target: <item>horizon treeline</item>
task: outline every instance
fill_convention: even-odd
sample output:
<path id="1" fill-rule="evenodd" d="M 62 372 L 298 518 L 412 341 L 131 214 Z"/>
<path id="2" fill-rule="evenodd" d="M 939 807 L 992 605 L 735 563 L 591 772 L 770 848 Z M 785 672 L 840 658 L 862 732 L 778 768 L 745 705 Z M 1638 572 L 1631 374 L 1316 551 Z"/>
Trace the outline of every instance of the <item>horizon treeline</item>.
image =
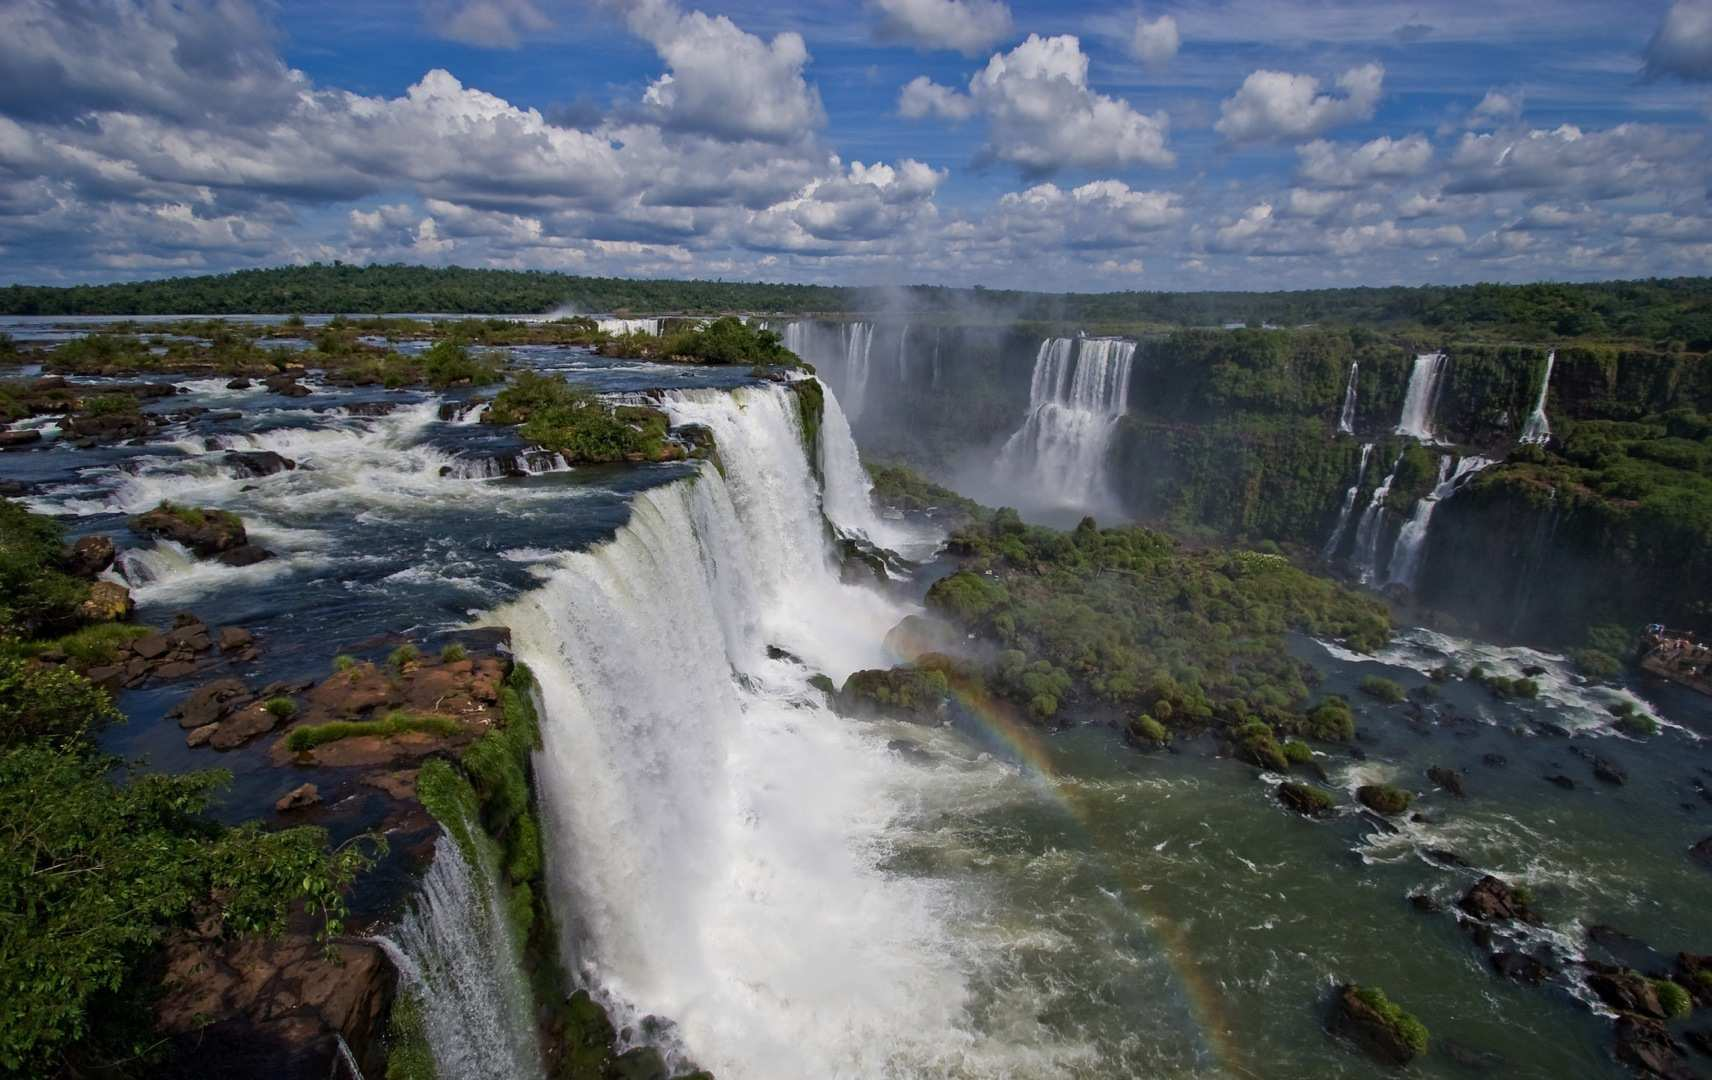
<path id="1" fill-rule="evenodd" d="M 1698 352 L 1712 347 L 1712 277 L 1597 282 L 1353 288 L 1262 292 L 1127 292 L 1063 294 L 936 286 L 873 287 L 585 277 L 555 272 L 332 263 L 119 283 L 62 287 L 17 285 L 0 288 L 0 315 L 161 315 L 358 313 L 541 314 L 557 311 L 703 314 L 729 311 L 831 315 L 879 314 L 941 321 L 1015 321 L 1082 324 L 1091 327 L 1333 323 L 1531 338 L 1617 339 L 1666 343 Z"/>

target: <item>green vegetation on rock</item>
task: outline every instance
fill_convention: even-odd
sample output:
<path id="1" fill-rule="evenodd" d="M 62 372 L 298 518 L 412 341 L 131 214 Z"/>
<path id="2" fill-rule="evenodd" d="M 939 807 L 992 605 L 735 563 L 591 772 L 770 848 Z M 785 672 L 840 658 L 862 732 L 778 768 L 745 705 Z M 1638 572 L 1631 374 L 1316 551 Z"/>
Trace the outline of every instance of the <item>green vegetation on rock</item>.
<path id="1" fill-rule="evenodd" d="M 1404 688 L 1394 680 L 1376 675 L 1370 675 L 1362 678 L 1359 685 L 1361 691 L 1369 696 L 1386 703 L 1400 703 L 1407 697 Z"/>
<path id="2" fill-rule="evenodd" d="M 397 711 L 377 720 L 353 721 L 334 721 L 313 725 L 303 725 L 293 728 L 286 737 L 286 748 L 295 753 L 307 752 L 320 746 L 350 738 L 370 736 L 388 737 L 409 732 L 422 732 L 443 737 L 455 735 L 462 729 L 457 718 L 442 715 Z"/>

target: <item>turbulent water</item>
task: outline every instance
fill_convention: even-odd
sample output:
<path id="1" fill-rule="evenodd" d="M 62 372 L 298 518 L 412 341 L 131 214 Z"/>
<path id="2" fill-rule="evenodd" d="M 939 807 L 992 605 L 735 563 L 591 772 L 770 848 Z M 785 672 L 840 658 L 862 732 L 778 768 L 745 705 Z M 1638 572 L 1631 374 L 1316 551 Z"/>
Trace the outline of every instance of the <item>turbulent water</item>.
<path id="1" fill-rule="evenodd" d="M 1525 424 L 1520 440 L 1523 444 L 1544 444 L 1551 439 L 1551 428 L 1546 412 L 1546 408 L 1552 370 L 1555 362 L 1555 350 L 1548 353 L 1545 370 L 1539 394 L 1534 407 Z"/>
<path id="2" fill-rule="evenodd" d="M 1037 504 L 1084 510 L 1107 509 L 1114 504 L 1108 477 L 1108 457 L 1117 423 L 1127 410 L 1135 343 L 1117 339 L 1055 338 L 1042 341 L 1032 377 L 1029 412 L 1022 426 L 1001 448 L 997 472 L 1003 481 Z"/>
<path id="3" fill-rule="evenodd" d="M 1447 356 L 1442 353 L 1417 354 L 1411 374 L 1396 432 L 1426 442 L 1433 441 L 1436 433 L 1433 421 L 1442 382 L 1448 362 Z"/>
<path id="4" fill-rule="evenodd" d="M 1340 413 L 1337 430 L 1341 434 L 1353 434 L 1356 420 L 1358 363 L 1352 361 L 1350 368 L 1346 390 Z"/>

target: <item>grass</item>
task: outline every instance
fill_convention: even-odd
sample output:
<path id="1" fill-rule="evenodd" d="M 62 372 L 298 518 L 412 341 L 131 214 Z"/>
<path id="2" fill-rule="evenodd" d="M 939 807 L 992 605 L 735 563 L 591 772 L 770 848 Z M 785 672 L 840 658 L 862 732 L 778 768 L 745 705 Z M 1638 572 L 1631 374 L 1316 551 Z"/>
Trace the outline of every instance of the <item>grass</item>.
<path id="1" fill-rule="evenodd" d="M 1681 985 L 1670 979 L 1654 979 L 1652 983 L 1661 1005 L 1670 1019 L 1680 1019 L 1689 1015 L 1692 1010 L 1692 999 L 1688 991 Z"/>
<path id="2" fill-rule="evenodd" d="M 388 664 L 395 669 L 400 669 L 407 664 L 416 661 L 421 653 L 415 645 L 407 643 L 395 649 L 388 657 Z"/>
<path id="3" fill-rule="evenodd" d="M 298 707 L 295 701 L 289 697 L 283 696 L 276 696 L 268 699 L 262 707 L 271 715 L 282 720 L 288 719 L 297 713 Z"/>
<path id="4" fill-rule="evenodd" d="M 347 654 L 340 654 L 334 658 L 332 665 L 336 673 L 345 673 L 354 670 L 357 666 L 357 662 L 355 658 Z"/>
<path id="5" fill-rule="evenodd" d="M 164 512 L 191 526 L 200 527 L 212 522 L 230 527 L 241 526 L 241 520 L 238 515 L 229 511 L 198 508 L 163 501 L 154 512 Z"/>
<path id="6" fill-rule="evenodd" d="M 437 714 L 427 714 L 398 711 L 379 720 L 357 721 L 336 721 L 323 724 L 298 727 L 288 734 L 286 745 L 293 752 L 305 752 L 330 743 L 353 737 L 372 736 L 388 737 L 409 732 L 424 732 L 441 736 L 456 735 L 463 727 L 455 718 Z"/>
<path id="7" fill-rule="evenodd" d="M 1376 987 L 1355 987 L 1353 993 L 1359 1000 L 1377 1013 L 1382 1019 L 1416 1055 L 1424 1054 L 1428 1045 L 1428 1031 L 1420 1021 L 1390 1000 L 1383 990 Z"/>
<path id="8" fill-rule="evenodd" d="M 458 643 L 452 643 L 443 647 L 439 655 L 442 663 L 451 663 L 463 661 L 469 656 L 465 647 Z"/>
<path id="9" fill-rule="evenodd" d="M 1389 703 L 1398 703 L 1404 700 L 1406 695 L 1402 686 L 1393 680 L 1380 676 L 1369 675 L 1363 678 L 1359 684 L 1362 692 L 1378 700 Z"/>
<path id="10" fill-rule="evenodd" d="M 19 646 L 23 655 L 36 656 L 49 652 L 60 652 L 65 654 L 74 666 L 87 668 L 113 663 L 120 646 L 153 632 L 149 627 L 129 624 L 104 623 L 91 625 L 57 638 L 32 641 Z"/>

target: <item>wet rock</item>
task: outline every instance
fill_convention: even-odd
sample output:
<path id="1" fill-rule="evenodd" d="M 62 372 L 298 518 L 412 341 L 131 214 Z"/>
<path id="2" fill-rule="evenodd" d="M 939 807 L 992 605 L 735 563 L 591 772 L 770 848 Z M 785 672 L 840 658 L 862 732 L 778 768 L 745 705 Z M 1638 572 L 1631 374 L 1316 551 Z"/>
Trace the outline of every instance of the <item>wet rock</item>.
<path id="1" fill-rule="evenodd" d="M 280 721 L 259 702 L 251 704 L 220 722 L 217 730 L 210 740 L 210 745 L 217 750 L 232 750 L 254 738 L 272 731 Z"/>
<path id="2" fill-rule="evenodd" d="M 1560 738 L 1570 738 L 1572 734 L 1568 728 L 1550 721 L 1536 720 L 1533 725 L 1536 731 L 1543 735 L 1548 735 Z"/>
<path id="3" fill-rule="evenodd" d="M 312 783 L 305 783 L 294 789 L 275 802 L 275 810 L 282 813 L 289 811 L 308 807 L 320 803 L 321 799 L 316 785 Z"/>
<path id="4" fill-rule="evenodd" d="M 241 520 L 235 515 L 223 512 L 170 507 L 164 504 L 154 510 L 131 518 L 129 524 L 134 531 L 147 535 L 163 537 L 178 542 L 202 557 L 211 557 L 248 544 L 248 538 Z"/>
<path id="5" fill-rule="evenodd" d="M 289 397 L 300 397 L 309 395 L 311 390 L 297 382 L 297 378 L 295 374 L 286 373 L 267 377 L 261 381 L 266 389 L 273 393 Z"/>
<path id="6" fill-rule="evenodd" d="M 209 412 L 204 418 L 208 423 L 223 423 L 241 419 L 244 414 L 235 410 Z M 210 449 L 218 449 L 218 443 L 212 440 L 208 441 L 213 444 L 207 447 Z"/>
<path id="7" fill-rule="evenodd" d="M 1288 807 L 1303 816 L 1316 817 L 1323 816 L 1331 812 L 1335 805 L 1333 798 L 1328 792 L 1310 785 L 1293 782 L 1286 782 L 1279 785 L 1276 796 Z"/>
<path id="8" fill-rule="evenodd" d="M 196 664 L 190 661 L 176 660 L 161 665 L 154 669 L 153 673 L 156 677 L 167 680 L 183 678 L 193 674 L 198 670 Z"/>
<path id="9" fill-rule="evenodd" d="M 254 478 L 266 476 L 297 469 L 297 462 L 272 451 L 255 451 L 251 452 L 229 451 L 224 455 L 223 462 L 231 470 L 236 478 Z"/>
<path id="10" fill-rule="evenodd" d="M 1712 955 L 1697 955 L 1684 952 L 1677 955 L 1676 962 L 1676 980 L 1687 989 L 1697 1006 L 1712 1007 Z"/>
<path id="11" fill-rule="evenodd" d="M 85 620 L 95 622 L 124 622 L 134 614 L 135 606 L 129 590 L 123 586 L 109 581 L 96 581 L 91 585 L 88 597 L 79 604 L 79 613 Z"/>
<path id="12" fill-rule="evenodd" d="M 670 1080 L 670 1074 L 659 1051 L 650 1045 L 630 1049 L 614 1059 L 604 1075 L 606 1080 Z"/>
<path id="13" fill-rule="evenodd" d="M 43 437 L 41 431 L 37 429 L 22 429 L 20 430 L 0 430 L 0 450 L 9 450 L 24 447 L 41 441 Z"/>
<path id="14" fill-rule="evenodd" d="M 1605 783 L 1619 786 L 1625 784 L 1627 780 L 1627 773 L 1608 759 L 1601 757 L 1595 757 L 1592 763 L 1595 778 Z"/>
<path id="15" fill-rule="evenodd" d="M 1408 897 L 1410 904 L 1418 911 L 1429 914 L 1435 914 L 1443 911 L 1443 905 L 1437 900 L 1429 895 L 1422 893 L 1415 893 Z"/>
<path id="16" fill-rule="evenodd" d="M 1651 980 L 1635 971 L 1588 963 L 1595 968 L 1586 978 L 1586 984 L 1606 1005 L 1621 1013 L 1628 1013 L 1663 1021 L 1668 1018 L 1668 1012 L 1661 1003 Z"/>
<path id="17" fill-rule="evenodd" d="M 1373 1003 L 1361 988 L 1351 985 L 1343 985 L 1335 996 L 1330 1028 L 1333 1033 L 1348 1039 L 1378 1061 L 1395 1066 L 1406 1065 L 1425 1049 L 1424 1040 L 1413 1043 L 1394 1017 Z"/>
<path id="18" fill-rule="evenodd" d="M 1712 1057 L 1712 1028 L 1703 1028 L 1684 1031 L 1684 1037 L 1690 1047 L 1703 1055 Z"/>
<path id="19" fill-rule="evenodd" d="M 8 479 L 0 479 L 0 497 L 11 498 L 19 498 L 33 494 L 37 490 L 35 485 L 21 481 Z"/>
<path id="20" fill-rule="evenodd" d="M 1615 1025 L 1616 1053 L 1618 1059 L 1636 1068 L 1642 1075 L 1670 1080 L 1693 1080 L 1695 1073 L 1686 1066 L 1684 1050 L 1671 1036 L 1663 1024 L 1655 1020 L 1626 1014 L 1618 1018 Z"/>
<path id="21" fill-rule="evenodd" d="M 1513 920 L 1536 925 L 1542 920 L 1532 911 L 1526 893 L 1491 875 L 1487 875 L 1472 886 L 1458 902 L 1459 909 L 1475 919 L 1485 921 Z"/>
<path id="22" fill-rule="evenodd" d="M 343 1038 L 366 1076 L 385 1075 L 384 1027 L 396 988 L 396 974 L 378 945 L 342 938 L 324 945 L 309 934 L 290 934 L 280 938 L 248 936 L 233 940 L 186 935 L 169 942 L 164 954 L 164 994 L 154 1005 L 159 1029 L 174 1040 L 172 1058 L 157 1076 L 262 1076 L 290 1080 L 349 1075 L 338 1064 L 338 1038 Z"/>
<path id="23" fill-rule="evenodd" d="M 253 384 L 250 379 L 240 377 L 232 380 L 227 383 L 225 388 L 229 390 L 247 390 L 252 388 Z"/>
<path id="24" fill-rule="evenodd" d="M 414 799 L 416 795 L 416 784 L 420 769 L 406 769 L 388 772 L 367 774 L 360 780 L 363 785 L 379 790 L 396 800 L 405 801 Z"/>
<path id="25" fill-rule="evenodd" d="M 246 543 L 237 547 L 221 552 L 218 556 L 219 562 L 236 567 L 246 567 L 273 558 L 273 553 L 254 544 Z"/>
<path id="26" fill-rule="evenodd" d="M 166 714 L 167 718 L 176 718 L 182 728 L 198 728 L 215 723 L 230 712 L 252 700 L 248 688 L 240 679 L 226 678 L 209 683 L 194 690 Z"/>
<path id="27" fill-rule="evenodd" d="M 1555 774 L 1544 777 L 1546 781 L 1555 785 L 1565 790 L 1574 790 L 1576 785 L 1573 779 L 1561 774 Z"/>
<path id="28" fill-rule="evenodd" d="M 1540 985 L 1551 972 L 1551 968 L 1540 960 L 1528 954 L 1512 951 L 1496 952 L 1489 959 L 1495 971 L 1501 976 L 1510 980 L 1533 985 Z"/>
<path id="29" fill-rule="evenodd" d="M 111 693 L 121 689 L 126 681 L 125 668 L 120 664 L 93 666 L 83 673 L 89 681 Z"/>
<path id="30" fill-rule="evenodd" d="M 1463 869 L 1470 868 L 1472 864 L 1455 852 L 1447 849 L 1437 848 L 1427 848 L 1422 852 L 1425 856 L 1434 862 L 1445 866 Z"/>
<path id="31" fill-rule="evenodd" d="M 383 417 L 391 414 L 398 408 L 398 404 L 394 402 L 351 402 L 342 407 L 348 415 L 362 417 Z"/>
<path id="32" fill-rule="evenodd" d="M 1412 798 L 1408 792 L 1391 785 L 1381 784 L 1361 785 L 1356 792 L 1357 799 L 1364 805 L 1376 813 L 1389 816 L 1403 813 L 1407 810 Z"/>
<path id="33" fill-rule="evenodd" d="M 1699 841 L 1690 848 L 1690 856 L 1708 869 L 1712 869 L 1712 835 Z"/>
<path id="34" fill-rule="evenodd" d="M 232 652 L 244 649 L 254 644 L 254 638 L 251 632 L 241 627 L 224 627 L 219 631 L 218 640 L 219 647 L 222 652 Z"/>
<path id="35" fill-rule="evenodd" d="M 1449 768 L 1434 765 L 1427 770 L 1427 776 L 1436 785 L 1453 796 L 1459 798 L 1466 798 L 1466 789 L 1460 772 Z"/>
<path id="36" fill-rule="evenodd" d="M 1527 678 L 1537 678 L 1548 673 L 1545 667 L 1537 665 L 1529 665 L 1522 669 L 1523 676 Z"/>
<path id="37" fill-rule="evenodd" d="M 1480 1073 L 1496 1073 L 1505 1068 L 1506 1063 L 1502 1056 L 1494 1052 L 1473 1047 L 1450 1040 L 1440 1040 L 1437 1044 L 1442 1053 L 1465 1071 Z"/>
<path id="38" fill-rule="evenodd" d="M 1646 970 L 1662 967 L 1666 959 L 1645 942 L 1608 925 L 1595 924 L 1587 927 L 1585 934 L 1590 944 L 1598 947 L 1606 956 L 1625 967 Z"/>
<path id="39" fill-rule="evenodd" d="M 210 723 L 191 730 L 186 737 L 186 745 L 191 748 L 197 748 L 207 745 L 218 729 L 218 724 Z"/>
<path id="40" fill-rule="evenodd" d="M 76 541 L 63 557 L 62 564 L 66 572 L 74 576 L 92 579 L 112 565 L 116 556 L 115 546 L 109 537 L 101 535 L 83 537 Z"/>

